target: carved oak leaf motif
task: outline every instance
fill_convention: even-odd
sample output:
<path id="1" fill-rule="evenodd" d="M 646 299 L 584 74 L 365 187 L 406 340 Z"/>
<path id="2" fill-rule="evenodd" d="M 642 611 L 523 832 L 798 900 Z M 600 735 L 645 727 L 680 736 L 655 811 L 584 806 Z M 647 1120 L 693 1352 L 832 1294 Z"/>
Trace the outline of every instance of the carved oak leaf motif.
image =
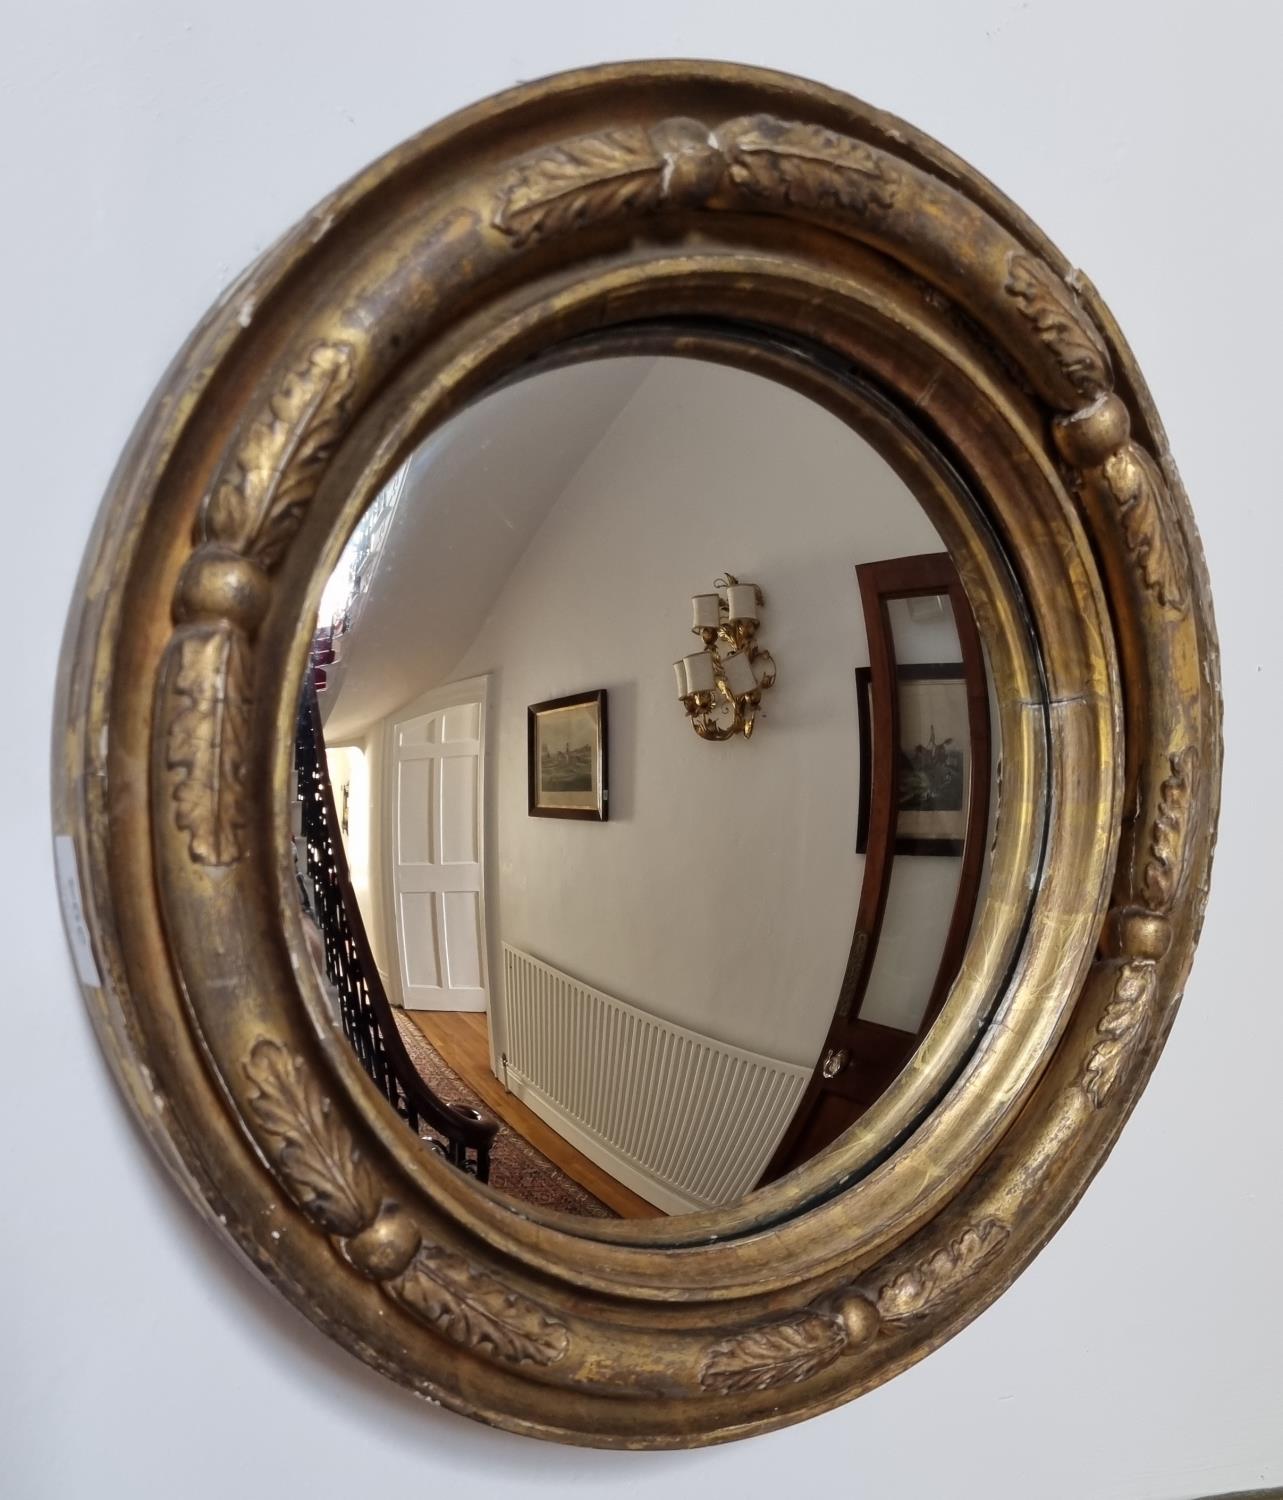
<path id="1" fill-rule="evenodd" d="M 208 549 L 226 556 L 228 548 L 269 571 L 277 565 L 314 494 L 325 462 L 342 426 L 344 401 L 353 379 L 352 349 L 344 344 L 317 343 L 300 366 L 288 374 L 253 424 L 235 456 L 236 477 L 225 478 L 205 504 L 199 527 L 197 559 Z M 189 835 L 189 853 L 196 863 L 218 866 L 231 864 L 243 857 L 245 753 L 250 695 L 249 641 L 230 622 L 192 627 L 171 646 L 170 716 L 167 729 L 167 766 L 180 773 L 173 790 L 176 826 Z"/>
<path id="2" fill-rule="evenodd" d="M 202 523 L 202 540 L 232 545 L 269 571 L 277 565 L 315 492 L 327 459 L 342 426 L 344 401 L 353 379 L 353 351 L 349 345 L 320 342 L 313 347 L 302 364 L 288 373 L 250 428 L 236 455 L 237 477 L 223 480 L 207 504 Z"/>
<path id="3" fill-rule="evenodd" d="M 1024 316 L 1032 323 L 1040 341 L 1053 355 L 1070 385 L 1085 398 L 1094 399 L 1111 387 L 1112 375 L 1108 354 L 1098 334 L 1074 305 L 1069 292 L 1048 268 L 1028 255 L 1012 251 L 1007 262 L 1006 292 L 1016 300 Z"/>
<path id="4" fill-rule="evenodd" d="M 1135 961 L 1122 965 L 1116 977 L 1113 995 L 1103 1013 L 1096 1032 L 1103 1038 L 1091 1050 L 1079 1079 L 1079 1085 L 1095 1107 L 1101 1107 L 1115 1086 L 1125 1063 L 1143 1039 L 1148 1029 L 1151 1002 L 1156 978 L 1156 970 L 1153 962 Z"/>
<path id="5" fill-rule="evenodd" d="M 858 217 L 891 210 L 899 184 L 885 157 L 866 145 L 820 126 L 782 121 L 766 114 L 733 120 L 718 128 L 716 137 L 729 161 L 729 176 L 736 185 L 757 196 L 781 199 L 786 203 L 814 210 L 836 209 Z"/>
<path id="6" fill-rule="evenodd" d="M 1008 1226 L 1000 1220 L 989 1218 L 968 1227 L 948 1245 L 909 1268 L 883 1287 L 878 1296 L 877 1307 L 885 1321 L 903 1322 L 928 1312 L 943 1298 L 953 1292 L 1004 1244 L 1010 1233 Z"/>
<path id="7" fill-rule="evenodd" d="M 535 240 L 617 215 L 655 210 L 663 199 L 666 158 L 643 128 L 612 130 L 574 139 L 534 155 L 519 164 L 502 192 L 492 220 L 495 226 L 521 247 Z"/>
<path id="8" fill-rule="evenodd" d="M 256 1042 L 243 1069 L 257 1090 L 249 1097 L 249 1109 L 262 1130 L 279 1141 L 275 1162 L 298 1205 L 329 1233 L 352 1237 L 376 1217 L 380 1197 L 370 1172 L 346 1129 L 337 1121 L 331 1105 L 304 1064 L 276 1041 L 263 1037 Z"/>
<path id="9" fill-rule="evenodd" d="M 1129 1060 L 1148 1035 L 1157 983 L 1156 953 L 1162 950 L 1148 946 L 1116 966 L 1111 997 L 1095 1029 L 1100 1039 L 1092 1046 L 1076 1084 L 1096 1108 L 1101 1107 L 1112 1092 Z M 1173 905 L 1181 883 L 1187 851 L 1185 841 L 1187 820 L 1198 760 L 1196 747 L 1188 746 L 1169 756 L 1170 775 L 1163 781 L 1140 889 L 1151 910 L 1139 913 L 1144 921 L 1165 928 L 1164 918 Z"/>
<path id="10" fill-rule="evenodd" d="M 193 628 L 179 638 L 169 686 L 170 710 L 166 763 L 169 770 L 179 772 L 173 792 L 177 828 L 188 835 L 191 857 L 203 865 L 231 865 L 244 854 L 246 750 L 249 701 L 247 654 L 243 638 L 229 626 Z"/>
<path id="11" fill-rule="evenodd" d="M 531 1301 L 513 1291 L 459 1255 L 439 1246 L 423 1245 L 401 1276 L 381 1283 L 387 1295 L 430 1326 L 465 1348 L 490 1349 L 496 1357 L 512 1364 L 531 1363 L 550 1365 L 563 1358 L 569 1346 L 569 1335 L 564 1325 Z"/>
<path id="12" fill-rule="evenodd" d="M 833 1364 L 846 1348 L 847 1338 L 839 1319 L 810 1312 L 798 1318 L 763 1326 L 721 1341 L 710 1350 L 701 1370 L 700 1378 L 703 1388 L 723 1394 L 762 1390 L 807 1379 Z"/>
<path id="13" fill-rule="evenodd" d="M 1170 909 L 1178 889 L 1183 868 L 1186 824 L 1197 765 L 1197 749 L 1193 746 L 1189 746 L 1169 757 L 1171 775 L 1163 782 L 1142 887 L 1145 898 L 1156 911 L 1165 912 Z"/>
<path id="14" fill-rule="evenodd" d="M 1164 516 L 1165 485 L 1155 461 L 1137 444 L 1131 441 L 1104 461 L 1103 470 L 1105 481 L 1120 511 L 1125 539 L 1147 589 L 1164 606 L 1183 614 L 1187 606 L 1186 584 L 1187 566 L 1182 539 Z"/>

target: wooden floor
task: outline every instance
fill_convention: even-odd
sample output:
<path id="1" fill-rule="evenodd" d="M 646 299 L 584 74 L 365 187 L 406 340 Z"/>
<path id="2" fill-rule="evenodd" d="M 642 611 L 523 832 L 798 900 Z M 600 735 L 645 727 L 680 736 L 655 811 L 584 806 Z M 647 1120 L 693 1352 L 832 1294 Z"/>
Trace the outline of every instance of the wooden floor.
<path id="1" fill-rule="evenodd" d="M 423 1011 L 409 1010 L 405 1012 L 445 1061 L 470 1086 L 490 1110 L 571 1178 L 623 1218 L 648 1218 L 660 1216 L 662 1212 L 630 1190 L 575 1148 L 503 1086 L 491 1070 L 487 1015 L 479 1012 Z"/>

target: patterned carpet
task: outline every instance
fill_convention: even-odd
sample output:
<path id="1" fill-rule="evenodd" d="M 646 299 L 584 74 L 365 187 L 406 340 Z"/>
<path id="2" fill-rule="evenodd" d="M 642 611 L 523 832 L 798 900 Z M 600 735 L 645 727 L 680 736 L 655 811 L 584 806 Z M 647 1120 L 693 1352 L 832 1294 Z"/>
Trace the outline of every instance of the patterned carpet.
<path id="1" fill-rule="evenodd" d="M 489 1184 L 523 1201 L 567 1213 L 598 1218 L 616 1218 L 617 1214 L 567 1175 L 502 1120 L 492 1148 Z M 438 1097 L 447 1103 L 475 1107 L 489 1114 L 493 1113 L 456 1072 L 450 1068 L 414 1022 L 397 1009 L 393 1017 L 416 1070 Z"/>

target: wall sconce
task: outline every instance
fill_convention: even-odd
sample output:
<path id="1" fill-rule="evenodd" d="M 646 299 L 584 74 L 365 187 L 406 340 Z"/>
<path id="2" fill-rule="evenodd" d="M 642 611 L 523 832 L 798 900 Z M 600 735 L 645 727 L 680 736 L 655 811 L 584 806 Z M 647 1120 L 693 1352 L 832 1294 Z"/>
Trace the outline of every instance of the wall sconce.
<path id="1" fill-rule="evenodd" d="M 704 649 L 674 663 L 678 694 L 697 734 L 705 740 L 724 741 L 740 734 L 751 737 L 764 691 L 776 681 L 776 665 L 770 653 L 755 643 L 764 596 L 757 584 L 742 584 L 730 573 L 714 582 L 716 592 L 692 596 L 693 630 L 704 641 Z M 719 643 L 730 648 L 724 656 L 718 649 Z"/>

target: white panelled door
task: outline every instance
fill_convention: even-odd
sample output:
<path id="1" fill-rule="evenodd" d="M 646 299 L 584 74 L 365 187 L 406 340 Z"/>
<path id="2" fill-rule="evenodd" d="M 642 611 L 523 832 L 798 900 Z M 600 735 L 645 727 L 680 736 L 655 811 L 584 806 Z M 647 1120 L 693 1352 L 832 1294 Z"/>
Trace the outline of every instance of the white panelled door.
<path id="1" fill-rule="evenodd" d="M 408 1009 L 482 1011 L 487 1009 L 486 941 L 484 903 L 484 748 L 487 678 L 449 686 L 416 702 L 414 716 L 394 723 L 391 744 L 393 903 L 403 1005 Z"/>

